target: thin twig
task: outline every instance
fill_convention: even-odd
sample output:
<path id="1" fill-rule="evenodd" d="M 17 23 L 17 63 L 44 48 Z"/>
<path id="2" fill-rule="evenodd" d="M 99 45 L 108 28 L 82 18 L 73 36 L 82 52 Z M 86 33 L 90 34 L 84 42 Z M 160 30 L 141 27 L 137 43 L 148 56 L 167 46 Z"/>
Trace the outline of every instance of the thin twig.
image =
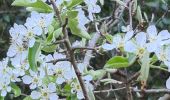
<path id="1" fill-rule="evenodd" d="M 149 94 L 162 93 L 170 93 L 170 89 L 150 89 L 144 90 L 136 89 L 133 87 L 131 87 L 132 91 L 132 92 L 136 92 L 143 93 L 143 92 Z M 125 87 L 121 87 L 123 88 L 112 89 L 106 90 L 94 91 L 94 93 L 101 93 L 110 92 L 119 91 L 127 88 Z"/>
<path id="2" fill-rule="evenodd" d="M 129 5 L 129 20 L 130 30 L 134 29 L 133 28 L 132 23 L 132 8 L 133 2 L 130 2 Z"/>
<path id="3" fill-rule="evenodd" d="M 96 49 L 95 48 L 85 47 L 75 47 L 71 49 L 74 51 L 78 49 L 81 50 L 89 50 L 96 51 Z"/>
<path id="4" fill-rule="evenodd" d="M 122 87 L 122 88 L 111 89 L 107 90 L 95 91 L 93 92 L 95 93 L 99 93 L 112 92 L 119 91 L 125 89 L 126 89 L 126 87 Z"/>
<path id="5" fill-rule="evenodd" d="M 67 58 L 62 58 L 64 59 L 60 59 L 52 60 L 45 63 L 51 63 L 56 64 L 58 62 L 65 61 L 69 61 L 69 59 Z"/>
<path id="6" fill-rule="evenodd" d="M 54 0 L 50 0 L 56 14 L 56 15 L 58 18 L 60 26 L 62 26 L 62 21 L 59 10 L 56 5 Z"/>
<path id="7" fill-rule="evenodd" d="M 136 89 L 132 89 L 132 92 L 147 93 L 149 94 L 162 93 L 170 93 L 170 89 L 152 89 L 144 90 Z"/>
<path id="8" fill-rule="evenodd" d="M 68 18 L 66 18 L 65 24 L 63 26 L 62 31 L 64 35 L 64 37 L 65 41 L 66 39 L 65 44 L 70 56 L 70 61 L 72 64 L 77 77 L 83 92 L 85 99 L 86 100 L 91 100 L 89 98 L 85 84 L 83 80 L 80 72 L 77 66 L 76 60 L 74 54 L 74 53 L 72 49 L 71 44 L 68 37 L 68 33 L 66 29 L 66 26 L 68 22 Z"/>
<path id="9" fill-rule="evenodd" d="M 65 40 L 64 45 L 65 49 L 66 47 L 68 52 L 66 52 L 66 55 L 70 58 L 69 60 L 73 66 L 75 72 L 81 87 L 83 92 L 83 94 L 85 98 L 85 100 L 90 100 L 89 98 L 85 84 L 83 80 L 80 72 L 77 66 L 76 60 L 74 55 L 74 51 L 73 53 L 71 45 L 68 35 L 68 33 L 66 27 L 68 23 L 68 18 L 65 19 L 65 23 L 63 25 L 59 10 L 58 9 L 54 1 L 55 0 L 51 0 L 51 2 L 53 6 L 54 11 L 55 11 L 59 21 L 61 28 L 62 26 L 62 31 L 64 35 L 65 36 L 61 38 Z"/>

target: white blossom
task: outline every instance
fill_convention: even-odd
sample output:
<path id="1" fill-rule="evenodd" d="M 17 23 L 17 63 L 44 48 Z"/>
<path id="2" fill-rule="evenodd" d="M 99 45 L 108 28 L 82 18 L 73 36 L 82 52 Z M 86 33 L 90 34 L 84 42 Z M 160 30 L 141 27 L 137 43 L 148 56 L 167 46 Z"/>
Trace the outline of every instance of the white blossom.
<path id="1" fill-rule="evenodd" d="M 160 61 L 164 62 L 165 65 L 168 66 L 168 67 L 170 71 L 170 46 L 160 46 L 162 47 L 158 47 L 155 52 L 155 53 L 157 57 Z"/>
<path id="2" fill-rule="evenodd" d="M 147 45 L 147 50 L 150 52 L 154 52 L 161 44 L 161 46 L 167 44 L 169 44 L 170 42 L 168 39 L 170 38 L 170 35 L 168 31 L 167 30 L 163 30 L 158 33 L 156 28 L 155 25 L 150 25 L 147 29 L 147 33 L 149 41 L 149 43 Z"/>
<path id="3" fill-rule="evenodd" d="M 80 100 L 84 98 L 84 97 L 80 84 L 79 84 L 76 82 L 72 82 L 71 85 L 71 89 L 72 87 L 71 92 L 73 94 L 77 93 L 76 94 L 78 99 Z"/>
<path id="4" fill-rule="evenodd" d="M 45 35 L 48 31 L 48 27 L 52 22 L 54 14 L 52 13 L 48 14 L 40 13 L 34 11 L 31 13 L 31 17 L 27 18 L 25 25 L 28 29 L 32 29 L 33 30 L 33 34 L 37 35 L 38 36 L 39 36 L 44 33 Z"/>
<path id="5" fill-rule="evenodd" d="M 146 40 L 147 42 L 146 37 L 146 33 L 142 32 L 138 33 L 137 34 L 135 37 L 135 41 L 130 40 L 132 41 L 127 41 L 127 42 L 124 48 L 125 48 L 125 51 L 136 54 L 137 55 L 140 57 L 142 57 L 146 49 Z"/>
<path id="6" fill-rule="evenodd" d="M 126 33 L 124 37 L 123 37 L 119 34 L 118 34 L 114 36 L 111 44 L 107 43 L 103 44 L 102 47 L 103 49 L 107 50 L 111 50 L 115 48 L 117 49 L 118 48 L 123 48 L 121 47 L 125 48 L 124 47 L 128 40 L 129 41 L 131 39 L 134 34 L 134 32 L 132 31 L 130 31 Z"/>
<path id="7" fill-rule="evenodd" d="M 35 89 L 37 87 L 42 85 L 42 80 L 44 76 L 40 76 L 38 72 L 35 72 L 31 70 L 28 72 L 30 72 L 30 76 L 28 75 L 23 76 L 22 79 L 25 84 L 30 84 L 30 89 Z"/>
<path id="8" fill-rule="evenodd" d="M 31 94 L 31 98 L 33 99 L 48 100 L 58 100 L 58 96 L 56 92 L 56 88 L 55 83 L 49 83 L 48 86 L 45 86 L 45 85 L 41 87 L 40 87 L 39 91 L 32 91 Z"/>
<path id="9" fill-rule="evenodd" d="M 84 0 L 84 1 L 88 7 L 88 11 L 90 20 L 93 21 L 93 15 L 91 14 L 95 13 L 99 13 L 101 10 L 100 6 L 96 4 L 97 2 L 97 0 Z"/>

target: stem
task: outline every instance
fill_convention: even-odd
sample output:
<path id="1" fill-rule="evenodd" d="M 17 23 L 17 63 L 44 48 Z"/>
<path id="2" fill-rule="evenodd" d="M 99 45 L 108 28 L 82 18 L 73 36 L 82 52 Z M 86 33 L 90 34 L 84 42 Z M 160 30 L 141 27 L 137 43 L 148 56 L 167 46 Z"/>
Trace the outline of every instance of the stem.
<path id="1" fill-rule="evenodd" d="M 72 49 L 70 41 L 68 37 L 68 33 L 66 27 L 68 23 L 68 18 L 66 18 L 65 23 L 62 25 L 62 21 L 61 18 L 60 13 L 54 1 L 55 0 L 51 0 L 51 2 L 53 6 L 54 11 L 56 12 L 56 17 L 57 15 L 60 25 L 61 26 L 62 26 L 62 31 L 64 35 L 65 36 L 61 38 L 65 40 L 64 43 L 64 47 L 67 48 L 68 52 L 66 52 L 67 57 L 68 56 L 71 63 L 72 64 L 77 77 L 83 92 L 83 94 L 85 98 L 85 100 L 90 100 L 88 96 L 88 95 L 85 84 L 83 80 L 80 72 L 77 66 L 76 60 L 74 54 L 73 50 Z"/>
<path id="2" fill-rule="evenodd" d="M 134 87 L 130 87 L 130 90 L 131 88 L 132 92 L 136 92 L 143 93 L 143 92 L 149 94 L 163 93 L 170 93 L 170 89 L 146 89 L 148 90 L 135 89 Z M 112 92 L 116 91 L 119 91 L 123 89 L 126 89 L 126 87 L 122 87 L 122 88 L 111 89 L 107 90 L 95 91 L 93 92 L 96 93 L 100 93 L 111 92 L 114 91 Z"/>
<path id="3" fill-rule="evenodd" d="M 56 14 L 56 15 L 58 18 L 60 25 L 61 27 L 62 25 L 62 21 L 59 10 L 56 5 L 54 0 L 50 0 L 52 4 L 54 10 Z"/>
<path id="4" fill-rule="evenodd" d="M 94 92 L 95 94 L 99 93 L 112 92 L 119 91 L 125 89 L 126 89 L 126 87 L 122 87 L 122 88 L 111 89 L 107 90 L 95 91 Z"/>
<path id="5" fill-rule="evenodd" d="M 77 66 L 76 60 L 74 55 L 73 48 L 72 49 L 71 44 L 68 37 L 68 33 L 66 29 L 66 26 L 68 22 L 68 18 L 67 17 L 64 26 L 63 24 L 63 29 L 62 29 L 64 36 L 65 41 L 66 39 L 65 44 L 70 56 L 70 61 L 72 64 L 75 72 L 78 79 L 83 92 L 85 99 L 86 100 L 90 100 L 88 96 L 87 90 L 85 84 L 83 80 L 80 72 Z"/>
<path id="6" fill-rule="evenodd" d="M 45 63 L 51 63 L 56 64 L 57 62 L 64 61 L 69 61 L 69 59 L 67 58 L 62 58 L 64 59 L 60 59 L 52 60 Z"/>
<path id="7" fill-rule="evenodd" d="M 150 94 L 161 93 L 170 93 L 170 89 L 154 89 L 142 90 L 136 89 L 132 89 L 133 92 L 137 92 Z"/>

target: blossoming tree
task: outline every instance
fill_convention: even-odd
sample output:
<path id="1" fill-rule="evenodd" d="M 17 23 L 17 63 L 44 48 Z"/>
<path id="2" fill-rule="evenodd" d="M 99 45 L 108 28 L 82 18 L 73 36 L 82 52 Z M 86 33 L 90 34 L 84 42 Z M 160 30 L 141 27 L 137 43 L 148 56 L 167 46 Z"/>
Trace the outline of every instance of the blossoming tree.
<path id="1" fill-rule="evenodd" d="M 166 92 L 170 93 L 170 78 L 167 79 L 166 84 L 161 84 L 167 88 L 165 89 L 146 90 L 147 82 L 149 75 L 150 69 L 154 68 L 158 70 L 170 71 L 170 34 L 167 29 L 158 31 L 155 24 L 148 22 L 148 26 L 144 27 L 145 20 L 147 18 L 146 14 L 144 20 L 143 16 L 139 5 L 138 7 L 137 0 L 114 0 L 118 5 L 118 7 L 111 16 L 103 18 L 97 14 L 102 12 L 102 6 L 105 0 L 28 0 L 15 0 L 12 4 L 14 6 L 24 6 L 30 12 L 30 16 L 26 19 L 25 24 L 20 25 L 16 23 L 9 29 L 11 43 L 7 53 L 7 57 L 0 61 L 0 99 L 4 100 L 7 95 L 13 93 L 15 98 L 21 95 L 24 95 L 24 100 L 56 100 L 60 99 L 75 100 L 79 100 L 83 99 L 88 100 L 95 100 L 97 93 L 109 92 L 113 91 L 126 90 L 124 97 L 129 100 L 133 100 L 133 95 L 144 95 L 144 93 L 155 92 Z M 105 53 L 113 53 L 101 69 L 95 69 L 90 63 L 90 59 L 96 55 L 102 55 Z M 118 24 L 121 16 L 124 11 L 125 10 L 129 11 L 129 22 L 127 26 L 121 26 L 120 32 L 112 34 L 110 30 L 112 26 Z M 140 68 L 137 72 L 129 77 L 127 74 L 129 70 L 126 69 L 134 67 L 136 63 Z M 135 12 L 140 25 L 135 27 L 132 23 L 133 16 L 131 12 Z M 124 80 L 111 77 L 114 73 L 118 73 L 124 76 Z M 98 88 L 102 82 L 105 86 L 109 84 L 110 88 L 103 90 L 98 89 Z M 30 93 L 25 93 L 21 90 L 24 88 L 19 85 L 28 86 Z M 120 71 L 124 70 L 125 68 L 126 75 Z M 111 86 L 115 84 L 115 89 Z M 71 39 L 73 35 L 75 38 Z M 137 84 L 134 84 L 134 80 Z"/>

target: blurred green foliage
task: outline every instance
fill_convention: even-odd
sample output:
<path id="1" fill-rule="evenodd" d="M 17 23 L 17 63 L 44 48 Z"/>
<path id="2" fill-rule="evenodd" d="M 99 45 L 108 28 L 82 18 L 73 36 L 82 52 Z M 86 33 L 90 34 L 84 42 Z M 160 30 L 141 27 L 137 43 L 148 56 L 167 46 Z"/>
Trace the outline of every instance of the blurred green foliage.
<path id="1" fill-rule="evenodd" d="M 9 32 L 10 27 L 12 27 L 14 23 L 20 24 L 24 23 L 25 20 L 27 16 L 26 17 L 27 13 L 26 10 L 24 8 L 16 7 L 11 6 L 11 2 L 12 4 L 13 0 L 0 0 L 0 59 L 1 59 L 6 56 L 6 53 L 10 43 L 10 39 Z"/>

